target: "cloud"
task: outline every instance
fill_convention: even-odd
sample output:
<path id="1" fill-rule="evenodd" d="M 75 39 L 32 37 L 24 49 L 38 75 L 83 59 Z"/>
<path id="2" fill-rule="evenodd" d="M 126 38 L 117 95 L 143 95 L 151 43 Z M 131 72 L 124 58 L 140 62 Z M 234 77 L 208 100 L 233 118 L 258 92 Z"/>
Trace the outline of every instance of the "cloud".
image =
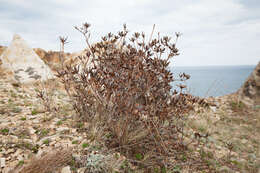
<path id="1" fill-rule="evenodd" d="M 0 13 L 0 45 L 8 45 L 14 33 L 20 34 L 33 47 L 58 50 L 59 46 L 58 38 L 60 35 L 69 37 L 70 42 L 66 47 L 66 51 L 79 51 L 85 47 L 84 38 L 72 27 L 81 24 L 86 21 L 91 23 L 92 41 L 98 41 L 101 36 L 108 32 L 116 32 L 121 29 L 123 24 L 127 23 L 129 31 L 144 31 L 148 34 L 150 34 L 153 24 L 156 24 L 156 30 L 163 34 L 174 36 L 175 31 L 184 33 L 177 45 L 179 47 L 181 55 L 173 61 L 173 65 L 225 65 L 256 64 L 260 58 L 260 2 L 257 0 L 237 1 L 239 0 L 199 0 L 195 1 L 189 0 L 166 0 L 162 1 L 154 0 L 134 0 L 128 1 L 112 0 L 108 1 L 92 0 L 81 1 L 69 0 L 64 1 L 60 0 L 1 0 Z"/>

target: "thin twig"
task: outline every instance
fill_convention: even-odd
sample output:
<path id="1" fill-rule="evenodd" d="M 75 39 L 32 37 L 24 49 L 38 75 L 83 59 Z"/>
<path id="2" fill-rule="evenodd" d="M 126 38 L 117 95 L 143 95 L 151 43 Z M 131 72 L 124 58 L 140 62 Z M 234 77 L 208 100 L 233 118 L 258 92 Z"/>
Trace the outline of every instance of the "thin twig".
<path id="1" fill-rule="evenodd" d="M 155 23 L 153 26 L 153 28 L 148 42 L 149 44 L 151 42 L 154 31 L 155 27 Z"/>

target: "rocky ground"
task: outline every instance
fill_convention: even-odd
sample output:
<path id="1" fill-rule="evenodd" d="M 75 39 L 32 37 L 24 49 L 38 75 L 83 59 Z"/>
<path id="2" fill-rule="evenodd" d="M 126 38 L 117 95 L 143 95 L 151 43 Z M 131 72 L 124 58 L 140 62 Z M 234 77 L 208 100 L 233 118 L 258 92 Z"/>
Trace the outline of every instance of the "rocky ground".
<path id="1" fill-rule="evenodd" d="M 0 79 L 0 139 L 1 137 L 0 146 L 0 158 L 1 165 L 0 172 L 7 172 L 16 167 L 17 168 L 21 167 L 25 164 L 33 157 L 40 158 L 45 153 L 52 152 L 54 148 L 65 148 L 73 150 L 73 154 L 75 157 L 79 157 L 78 153 L 84 153 L 84 150 L 88 150 L 92 147 L 98 147 L 95 142 L 87 138 L 87 132 L 83 129 L 89 125 L 88 124 L 80 123 L 75 123 L 75 119 L 73 117 L 71 105 L 66 102 L 66 94 L 61 90 L 57 90 L 56 85 L 52 89 L 48 86 L 51 91 L 52 99 L 55 99 L 51 106 L 57 110 L 53 112 L 47 112 L 37 94 L 38 93 L 36 88 L 41 88 L 41 86 L 34 86 L 26 87 L 14 86 L 5 80 Z M 71 172 L 65 167 L 63 173 Z"/>
<path id="2" fill-rule="evenodd" d="M 71 151 L 74 158 L 78 159 L 86 153 L 95 152 L 99 150 L 99 144 L 92 135 L 98 135 L 98 130 L 85 131 L 89 124 L 76 121 L 72 107 L 64 90 L 59 86 L 58 82 L 54 81 L 47 87 L 50 98 L 50 104 L 51 112 L 48 111 L 41 100 L 37 95 L 38 91 L 45 88 L 42 84 L 37 85 L 23 86 L 16 85 L 4 78 L 0 78 L 0 168 L 0 172 L 6 173 L 15 168 L 18 172 L 33 158 L 35 159 L 43 157 L 45 153 L 50 153 L 59 148 Z M 184 141 L 188 148 L 190 154 L 201 158 L 209 168 L 203 172 L 250 172 L 255 173 L 260 172 L 260 109 L 259 105 L 255 105 L 247 106 L 237 100 L 236 94 L 217 98 L 209 98 L 208 100 L 212 105 L 208 108 L 197 108 L 194 112 L 190 113 L 184 125 Z M 71 161 L 67 162 L 65 160 L 59 171 L 63 173 L 78 172 L 84 172 L 88 163 L 83 166 L 75 165 Z M 111 158 L 109 163 L 114 170 L 119 172 L 124 162 L 125 158 L 117 153 L 105 156 Z M 186 170 L 178 161 L 175 172 L 195 172 L 187 168 Z M 183 165 L 186 161 L 184 153 L 182 157 Z"/>
<path id="3" fill-rule="evenodd" d="M 193 116 L 191 115 L 187 122 L 187 127 L 188 135 L 187 136 L 189 140 L 194 139 L 194 131 L 209 137 L 200 137 L 197 144 L 203 146 L 202 148 L 194 147 L 192 148 L 199 151 L 211 166 L 215 167 L 217 171 L 222 172 L 260 172 L 260 109 L 259 105 L 255 105 L 247 106 L 238 100 L 236 94 L 210 99 L 216 106 L 210 106 L 209 110 L 202 109 L 197 111 Z"/>

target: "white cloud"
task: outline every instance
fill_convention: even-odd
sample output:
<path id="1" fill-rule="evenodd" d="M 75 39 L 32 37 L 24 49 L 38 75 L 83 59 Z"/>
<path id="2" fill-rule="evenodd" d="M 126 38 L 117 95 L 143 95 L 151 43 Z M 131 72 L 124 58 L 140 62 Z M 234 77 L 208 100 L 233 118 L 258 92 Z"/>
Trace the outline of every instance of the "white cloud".
<path id="1" fill-rule="evenodd" d="M 9 43 L 14 33 L 18 33 L 34 47 L 40 47 L 46 49 L 53 49 L 58 50 L 58 36 L 62 35 L 69 36 L 69 43 L 66 49 L 69 51 L 77 51 L 85 47 L 84 38 L 72 27 L 87 21 L 91 23 L 92 40 L 97 41 L 99 37 L 107 32 L 116 32 L 122 28 L 123 23 L 127 23 L 128 27 L 130 31 L 144 31 L 149 35 L 153 24 L 156 23 L 156 31 L 173 36 L 176 31 L 182 32 L 183 36 L 177 45 L 180 49 L 181 54 L 173 63 L 177 65 L 222 65 L 255 64 L 260 60 L 260 4 L 255 1 L 252 6 L 248 0 L 246 5 L 243 1 L 231 0 L 166 0 L 162 1 L 154 0 L 134 0 L 128 1 L 112 0 L 108 1 L 94 0 L 77 1 L 73 0 L 39 0 L 35 1 L 31 0 L 0 0 L 1 5 L 0 10 L 0 45 Z"/>

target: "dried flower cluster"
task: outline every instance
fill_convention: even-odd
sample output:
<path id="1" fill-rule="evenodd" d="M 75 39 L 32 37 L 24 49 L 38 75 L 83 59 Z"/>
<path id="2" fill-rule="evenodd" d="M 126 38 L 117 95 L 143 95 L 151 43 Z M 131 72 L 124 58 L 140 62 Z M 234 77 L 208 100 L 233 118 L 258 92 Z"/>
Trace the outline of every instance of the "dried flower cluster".
<path id="1" fill-rule="evenodd" d="M 111 133 L 112 138 L 108 140 L 108 147 L 113 148 L 118 147 L 120 150 L 133 156 L 137 153 L 141 153 L 142 157 L 150 153 L 149 157 L 162 163 L 162 159 L 158 157 L 155 159 L 155 155 L 169 155 L 172 153 L 171 146 L 175 147 L 178 128 L 170 122 L 175 118 L 181 118 L 183 114 L 191 110 L 197 99 L 181 92 L 186 87 L 183 85 L 179 85 L 181 91 L 172 90 L 171 83 L 175 81 L 185 81 L 191 77 L 184 73 L 175 78 L 168 68 L 171 58 L 178 55 L 178 50 L 175 46 L 180 34 L 176 32 L 176 39 L 172 40 L 170 37 L 164 36 L 162 38 L 158 32 L 158 38 L 152 39 L 152 33 L 147 43 L 145 34 L 136 32 L 131 38 L 128 38 L 128 31 L 125 25 L 122 31 L 115 34 L 109 33 L 103 37 L 101 41 L 91 46 L 89 42 L 89 24 L 87 23 L 80 28 L 75 28 L 85 36 L 88 47 L 88 51 L 85 56 L 79 57 L 80 61 L 78 65 L 64 67 L 63 71 L 59 71 L 57 76 L 61 78 L 69 95 L 70 95 L 74 103 L 74 108 L 80 117 L 84 120 L 89 121 L 98 115 L 104 121 L 104 125 Z"/>

